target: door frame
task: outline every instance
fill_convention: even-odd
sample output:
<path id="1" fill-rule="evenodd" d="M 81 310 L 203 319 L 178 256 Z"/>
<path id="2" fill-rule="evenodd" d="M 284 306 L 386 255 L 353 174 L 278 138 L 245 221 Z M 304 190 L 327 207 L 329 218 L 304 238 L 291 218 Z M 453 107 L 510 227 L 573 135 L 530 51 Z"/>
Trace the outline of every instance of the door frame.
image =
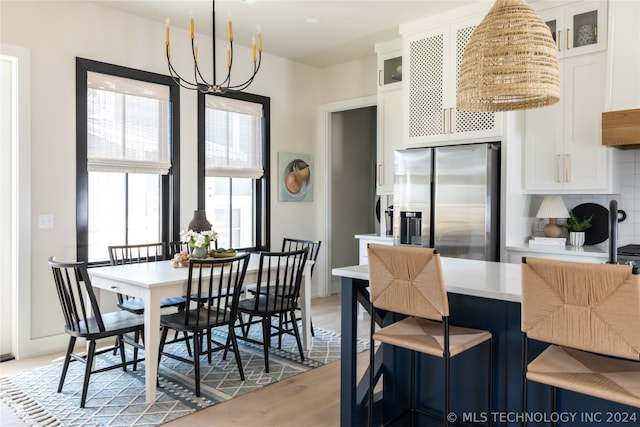
<path id="1" fill-rule="evenodd" d="M 331 286 L 332 281 L 331 250 L 332 243 L 331 238 L 332 220 L 331 222 L 332 195 L 331 186 L 331 159 L 332 151 L 331 130 L 332 126 L 331 119 L 331 114 L 350 110 L 377 106 L 377 96 L 373 95 L 323 105 L 319 106 L 318 120 L 319 140 L 323 142 L 325 149 L 326 168 L 325 179 L 326 199 L 324 214 L 325 219 L 324 224 L 324 256 L 327 261 L 325 267 L 325 280 L 320 291 L 321 295 L 327 296 L 339 291 L 339 289 L 332 289 Z"/>
<path id="2" fill-rule="evenodd" d="M 7 209 L 11 224 L 11 246 L 13 253 L 10 269 L 11 302 L 12 306 L 11 321 L 11 354 L 17 358 L 23 358 L 32 352 L 31 325 L 31 195 L 31 153 L 30 88 L 30 49 L 4 44 L 0 44 L 0 54 L 11 59 L 17 78 L 12 84 L 13 105 L 18 107 L 12 113 L 12 127 L 10 139 L 11 161 L 11 203 Z"/>

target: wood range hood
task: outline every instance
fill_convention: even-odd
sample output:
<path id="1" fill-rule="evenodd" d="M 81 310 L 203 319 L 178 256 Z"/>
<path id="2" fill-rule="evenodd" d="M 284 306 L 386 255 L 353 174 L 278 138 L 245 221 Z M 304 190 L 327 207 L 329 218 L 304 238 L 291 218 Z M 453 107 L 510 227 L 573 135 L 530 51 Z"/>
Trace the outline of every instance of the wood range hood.
<path id="1" fill-rule="evenodd" d="M 621 110 L 602 113 L 602 145 L 615 147 L 621 149 L 636 149 L 640 148 L 640 108 L 636 109 Z"/>

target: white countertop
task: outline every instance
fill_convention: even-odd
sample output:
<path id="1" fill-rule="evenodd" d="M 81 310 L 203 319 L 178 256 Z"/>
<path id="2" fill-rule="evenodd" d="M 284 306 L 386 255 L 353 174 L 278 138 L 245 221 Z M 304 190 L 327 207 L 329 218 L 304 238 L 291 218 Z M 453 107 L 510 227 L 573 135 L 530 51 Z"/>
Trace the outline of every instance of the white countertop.
<path id="1" fill-rule="evenodd" d="M 354 237 L 357 239 L 362 239 L 376 241 L 374 240 L 381 241 L 391 241 L 393 240 L 393 236 L 383 236 L 373 233 L 375 234 L 365 234 L 355 235 Z"/>
<path id="2" fill-rule="evenodd" d="M 505 249 L 511 251 L 518 251 L 535 253 L 556 254 L 574 256 L 579 256 L 595 258 L 602 258 L 605 262 L 608 258 L 608 248 L 603 248 L 599 246 L 591 245 L 586 245 L 581 247 L 577 247 L 569 245 L 561 246 L 555 246 L 551 245 L 540 247 L 542 246 L 535 246 L 531 247 L 527 244 L 523 244 L 517 245 L 506 246 Z"/>
<path id="3" fill-rule="evenodd" d="M 442 257 L 442 264 L 447 292 L 506 301 L 521 302 L 521 266 L 517 264 L 494 262 Z M 369 280 L 368 265 L 358 265 L 332 269 L 332 275 L 364 280 Z"/>

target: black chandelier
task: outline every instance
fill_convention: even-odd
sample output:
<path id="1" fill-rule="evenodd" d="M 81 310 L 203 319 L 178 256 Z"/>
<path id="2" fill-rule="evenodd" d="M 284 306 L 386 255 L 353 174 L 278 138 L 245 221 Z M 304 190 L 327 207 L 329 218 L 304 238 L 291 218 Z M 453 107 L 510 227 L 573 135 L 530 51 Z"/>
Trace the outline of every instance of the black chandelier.
<path id="1" fill-rule="evenodd" d="M 197 42 L 194 36 L 194 20 L 192 16 L 190 19 L 190 33 L 194 71 L 194 77 L 193 81 L 187 80 L 180 76 L 174 67 L 171 62 L 169 35 L 169 18 L 166 19 L 165 38 L 166 53 L 169 72 L 174 81 L 182 87 L 191 90 L 197 90 L 202 93 L 209 94 L 216 94 L 228 92 L 238 92 L 247 88 L 253 81 L 258 72 L 261 64 L 262 44 L 262 39 L 260 27 L 257 28 L 257 36 L 252 39 L 253 74 L 245 81 L 239 84 L 231 85 L 231 72 L 233 64 L 233 33 L 232 22 L 229 18 L 228 25 L 228 35 L 229 37 L 227 51 L 227 74 L 225 79 L 220 83 L 216 83 L 216 63 L 215 14 L 215 0 L 212 3 L 212 49 L 213 79 L 212 83 L 207 82 L 203 76 L 198 65 L 198 51 Z"/>

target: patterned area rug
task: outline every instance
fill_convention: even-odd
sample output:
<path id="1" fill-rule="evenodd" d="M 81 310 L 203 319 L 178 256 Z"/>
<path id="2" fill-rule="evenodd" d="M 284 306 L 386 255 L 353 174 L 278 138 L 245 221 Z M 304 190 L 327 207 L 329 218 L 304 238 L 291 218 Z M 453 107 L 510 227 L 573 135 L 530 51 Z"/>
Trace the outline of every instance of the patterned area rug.
<path id="1" fill-rule="evenodd" d="M 222 360 L 222 352 L 214 353 L 212 364 L 208 364 L 206 356 L 201 357 L 201 397 L 195 397 L 193 366 L 166 357 L 162 358 L 159 370 L 159 385 L 156 403 L 145 404 L 144 373 L 144 362 L 138 366 L 138 370 L 124 372 L 118 369 L 92 375 L 85 409 L 79 407 L 85 365 L 71 362 L 62 393 L 56 393 L 62 365 L 53 365 L 21 373 L 10 377 L 0 378 L 0 396 L 27 425 L 58 426 L 153 426 L 171 421 L 199 410 L 340 359 L 340 334 L 315 327 L 311 348 L 305 354 L 305 361 L 301 362 L 294 338 L 287 336 L 283 339 L 282 350 L 271 348 L 269 353 L 270 373 L 264 372 L 264 360 L 261 346 L 241 341 L 239 345 L 246 380 L 241 382 L 233 354 L 229 354 L 226 360 Z M 185 343 L 176 343 L 167 346 L 167 350 L 187 356 Z M 100 356 L 99 363 L 107 363 L 106 358 L 114 358 L 111 354 Z M 216 331 L 217 339 L 226 339 L 226 332 Z M 260 336 L 260 329 L 253 326 L 251 336 Z M 366 349 L 366 343 L 360 342 L 359 350 Z"/>

